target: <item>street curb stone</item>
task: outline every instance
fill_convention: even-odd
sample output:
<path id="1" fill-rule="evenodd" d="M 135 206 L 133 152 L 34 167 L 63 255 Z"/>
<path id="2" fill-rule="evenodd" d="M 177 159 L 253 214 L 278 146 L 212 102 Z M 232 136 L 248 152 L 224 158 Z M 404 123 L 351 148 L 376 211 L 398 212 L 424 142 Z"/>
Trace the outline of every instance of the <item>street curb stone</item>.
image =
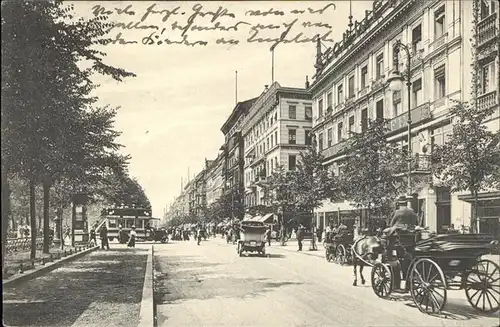
<path id="1" fill-rule="evenodd" d="M 90 248 L 63 258 L 57 261 L 50 263 L 44 265 L 29 271 L 27 271 L 21 274 L 18 274 L 2 282 L 2 288 L 14 287 L 20 283 L 39 277 L 44 274 L 53 270 L 57 269 L 65 263 L 78 258 L 87 254 L 99 248 L 98 245 L 94 247 Z"/>
<path id="2" fill-rule="evenodd" d="M 144 283 L 141 302 L 138 327 L 152 327 L 155 325 L 154 320 L 155 320 L 154 313 L 153 282 L 153 256 L 154 246 L 152 245 L 148 255 L 145 273 L 144 279 Z"/>

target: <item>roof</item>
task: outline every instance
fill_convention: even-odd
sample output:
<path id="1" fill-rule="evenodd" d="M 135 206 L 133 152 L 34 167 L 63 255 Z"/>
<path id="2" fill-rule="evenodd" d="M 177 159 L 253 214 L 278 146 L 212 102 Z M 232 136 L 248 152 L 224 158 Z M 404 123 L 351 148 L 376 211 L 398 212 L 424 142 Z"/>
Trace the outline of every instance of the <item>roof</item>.
<path id="1" fill-rule="evenodd" d="M 257 96 L 256 98 L 250 99 L 242 102 L 238 102 L 236 105 L 228 118 L 221 128 L 221 130 L 225 135 L 229 131 L 231 127 L 237 119 L 239 115 L 240 115 L 250 108 L 253 104 L 258 98 Z"/>

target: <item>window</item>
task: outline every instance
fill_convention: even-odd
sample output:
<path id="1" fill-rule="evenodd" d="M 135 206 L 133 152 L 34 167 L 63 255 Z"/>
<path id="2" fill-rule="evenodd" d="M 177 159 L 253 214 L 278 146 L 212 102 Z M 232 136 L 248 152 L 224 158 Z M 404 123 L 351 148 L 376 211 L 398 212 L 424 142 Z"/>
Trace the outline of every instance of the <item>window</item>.
<path id="1" fill-rule="evenodd" d="M 319 151 L 322 151 L 323 149 L 323 133 L 320 133 L 318 136 L 318 147 Z"/>
<path id="2" fill-rule="evenodd" d="M 332 97 L 332 92 L 329 92 L 327 95 L 327 111 L 331 111 L 332 109 L 333 102 Z"/>
<path id="3" fill-rule="evenodd" d="M 296 119 L 296 106 L 294 105 L 290 105 L 289 108 L 289 119 Z"/>
<path id="4" fill-rule="evenodd" d="M 431 144 L 434 145 L 438 145 L 440 146 L 444 144 L 450 139 L 450 135 L 452 134 L 452 126 L 453 125 L 450 124 L 436 128 L 434 128 L 431 132 Z"/>
<path id="5" fill-rule="evenodd" d="M 333 136 L 332 133 L 332 128 L 329 128 L 327 131 L 327 141 L 328 147 L 331 147 L 333 142 L 332 137 Z"/>
<path id="6" fill-rule="evenodd" d="M 439 39 L 444 34 L 445 28 L 445 6 L 443 5 L 436 11 L 435 12 L 434 17 L 435 15 L 434 26 L 434 36 L 435 40 Z"/>
<path id="7" fill-rule="evenodd" d="M 274 145 L 273 140 L 274 142 L 273 137 L 273 136 L 271 133 L 270 139 L 271 147 L 275 146 Z"/>
<path id="8" fill-rule="evenodd" d="M 337 142 L 341 142 L 343 138 L 342 131 L 343 127 L 343 123 L 341 121 L 337 126 Z"/>
<path id="9" fill-rule="evenodd" d="M 349 98 L 353 97 L 355 95 L 354 93 L 355 89 L 354 82 L 354 76 L 350 76 L 348 79 L 348 93 Z"/>
<path id="10" fill-rule="evenodd" d="M 289 155 L 288 158 L 288 165 L 289 165 L 288 169 L 291 170 L 291 171 L 296 169 L 296 156 L 294 155 Z"/>
<path id="11" fill-rule="evenodd" d="M 355 118 L 356 117 L 352 116 L 350 117 L 349 118 L 349 131 L 352 132 L 354 131 Z"/>
<path id="12" fill-rule="evenodd" d="M 435 88 L 435 99 L 439 99 L 445 96 L 446 94 L 446 87 L 445 70 L 445 66 L 443 65 L 434 70 Z"/>
<path id="13" fill-rule="evenodd" d="M 312 107 L 308 105 L 308 106 L 305 107 L 305 120 L 310 121 L 312 121 Z"/>
<path id="14" fill-rule="evenodd" d="M 278 134 L 276 130 L 275 135 L 275 142 L 277 145 L 278 141 Z"/>
<path id="15" fill-rule="evenodd" d="M 363 66 L 361 70 L 361 89 L 364 89 L 367 85 L 367 78 L 368 70 L 367 66 Z"/>
<path id="16" fill-rule="evenodd" d="M 384 70 L 384 59 L 383 52 L 376 57 L 376 78 L 377 80 L 381 78 L 383 78 L 382 77 Z"/>
<path id="17" fill-rule="evenodd" d="M 343 101 L 343 86 L 341 83 L 337 88 L 337 104 L 341 104 Z"/>
<path id="18" fill-rule="evenodd" d="M 480 15 L 481 20 L 487 18 L 487 17 L 495 12 L 497 12 L 498 8 L 497 4 L 496 3 L 497 0 L 481 0 Z"/>
<path id="19" fill-rule="evenodd" d="M 393 117 L 397 117 L 400 113 L 402 113 L 401 93 L 401 92 L 402 91 L 397 91 L 393 92 Z"/>
<path id="20" fill-rule="evenodd" d="M 412 31 L 412 47 L 413 53 L 416 53 L 421 49 L 422 45 L 422 39 L 421 24 L 417 25 Z"/>
<path id="21" fill-rule="evenodd" d="M 271 139 L 267 138 L 267 148 L 269 151 L 270 147 L 270 140 Z"/>
<path id="22" fill-rule="evenodd" d="M 368 112 L 367 108 L 366 108 L 362 110 L 361 115 L 361 131 L 364 132 L 367 130 L 368 126 Z"/>
<path id="23" fill-rule="evenodd" d="M 318 102 L 318 116 L 319 118 L 323 116 L 323 99 L 320 99 Z"/>
<path id="24" fill-rule="evenodd" d="M 382 98 L 381 100 L 377 101 L 376 106 L 376 119 L 384 119 L 384 102 Z"/>
<path id="25" fill-rule="evenodd" d="M 296 130 L 294 129 L 290 129 L 288 130 L 289 136 L 289 144 L 296 144 Z"/>
<path id="26" fill-rule="evenodd" d="M 413 82 L 412 91 L 413 96 L 412 103 L 413 108 L 414 108 L 420 105 L 422 101 L 422 82 L 421 78 Z"/>
<path id="27" fill-rule="evenodd" d="M 311 145 L 312 143 L 312 138 L 311 131 L 309 130 L 305 130 L 305 145 Z"/>
<path id="28" fill-rule="evenodd" d="M 480 84 L 480 89 L 481 93 L 485 93 L 496 90 L 496 80 L 495 61 L 493 60 L 483 65 L 481 69 L 480 76 L 481 80 Z"/>

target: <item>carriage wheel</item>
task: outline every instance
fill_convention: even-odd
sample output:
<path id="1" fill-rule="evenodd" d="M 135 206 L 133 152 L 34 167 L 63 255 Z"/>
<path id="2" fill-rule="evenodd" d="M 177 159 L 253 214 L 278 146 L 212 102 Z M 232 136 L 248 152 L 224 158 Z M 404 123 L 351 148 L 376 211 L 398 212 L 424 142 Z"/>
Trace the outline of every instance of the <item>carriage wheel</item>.
<path id="1" fill-rule="evenodd" d="M 442 270 L 434 261 L 426 258 L 424 258 L 417 261 L 413 266 L 408 280 L 410 283 L 410 292 L 415 304 L 421 312 L 433 314 L 438 313 L 444 308 L 447 298 L 447 289 L 446 280 Z"/>
<path id="2" fill-rule="evenodd" d="M 376 295 L 381 298 L 387 298 L 391 294 L 393 289 L 393 285 L 392 274 L 390 268 L 386 265 L 379 262 L 373 266 L 371 274 L 371 280 L 372 288 Z"/>
<path id="3" fill-rule="evenodd" d="M 345 245 L 339 244 L 336 249 L 335 258 L 337 263 L 341 265 L 347 264 L 346 263 L 347 260 L 346 255 L 346 250 L 344 246 Z"/>
<path id="4" fill-rule="evenodd" d="M 496 312 L 499 308 L 500 286 L 500 269 L 499 265 L 489 260 L 480 260 L 473 266 L 471 270 L 466 273 L 464 286 L 466 295 L 469 302 L 475 309 L 484 312 Z"/>
<path id="5" fill-rule="evenodd" d="M 329 252 L 329 250 L 326 246 L 325 248 L 325 257 L 328 262 L 332 261 L 331 260 Z"/>

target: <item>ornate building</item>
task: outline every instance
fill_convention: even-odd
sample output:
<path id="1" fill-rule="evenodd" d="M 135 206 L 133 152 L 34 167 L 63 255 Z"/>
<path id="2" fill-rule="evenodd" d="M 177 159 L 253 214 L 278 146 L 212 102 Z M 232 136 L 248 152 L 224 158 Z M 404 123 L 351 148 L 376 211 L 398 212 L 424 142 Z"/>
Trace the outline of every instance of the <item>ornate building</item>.
<path id="1" fill-rule="evenodd" d="M 245 156 L 244 165 L 245 204 L 246 209 L 264 204 L 264 193 L 262 188 L 266 179 L 276 167 L 283 166 L 289 170 L 295 170 L 299 153 L 306 148 L 311 145 L 311 133 L 312 107 L 310 94 L 306 89 L 283 87 L 276 82 L 269 87 L 266 86 L 265 90 L 253 104 L 244 118 L 241 128 Z"/>
<path id="2" fill-rule="evenodd" d="M 472 21 L 473 1 L 447 0 L 424 1 L 408 0 L 376 0 L 361 22 L 350 23 L 343 39 L 323 53 L 318 44 L 315 79 L 310 88 L 313 101 L 313 130 L 326 165 L 336 173 L 340 174 L 339 165 L 345 155 L 346 140 L 354 133 L 361 133 L 366 129 L 368 120 L 378 118 L 389 119 L 388 141 L 397 143 L 408 149 L 407 116 L 407 107 L 410 100 L 412 128 L 411 142 L 414 159 L 413 174 L 430 175 L 430 164 L 428 158 L 433 145 L 446 142 L 452 130 L 453 118 L 448 115 L 453 100 L 466 101 L 470 99 L 472 50 L 470 40 L 473 27 Z M 460 194 L 451 194 L 449 189 L 439 186 L 439 181 L 434 180 L 419 192 L 417 211 L 431 230 L 442 232 L 451 226 L 470 225 L 471 205 L 461 200 Z M 481 12 L 477 27 L 479 47 L 496 44 L 483 54 L 481 75 L 482 85 L 478 105 L 483 107 L 498 106 L 498 47 L 498 3 L 494 1 L 474 0 L 481 2 Z M 408 46 L 411 52 L 412 85 L 408 97 L 406 87 L 401 92 L 393 92 L 389 89 L 387 79 L 393 70 L 394 45 L 399 41 Z M 322 207 L 316 210 L 317 226 L 323 227 L 328 220 L 342 217 L 364 215 L 347 202 L 341 201 L 334 203 L 325 200 Z M 489 211 L 494 213 L 493 223 L 485 223 L 481 231 L 498 230 L 498 223 L 500 204 Z M 494 131 L 499 129 L 498 109 L 487 123 Z M 399 71 L 406 70 L 406 59 L 402 50 Z"/>

